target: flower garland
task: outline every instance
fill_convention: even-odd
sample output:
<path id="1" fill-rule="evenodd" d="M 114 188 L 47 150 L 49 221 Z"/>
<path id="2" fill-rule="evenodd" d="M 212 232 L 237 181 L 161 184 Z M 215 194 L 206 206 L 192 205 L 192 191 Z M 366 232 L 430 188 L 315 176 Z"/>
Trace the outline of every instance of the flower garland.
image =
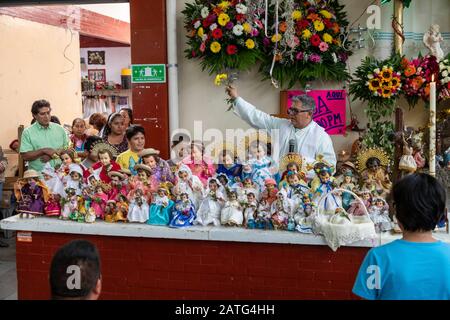
<path id="1" fill-rule="evenodd" d="M 439 63 L 439 80 L 441 84 L 442 85 L 441 90 L 439 97 L 442 100 L 450 98 L 450 53 L 440 62 Z"/>
<path id="2" fill-rule="evenodd" d="M 263 25 L 261 21 L 264 10 L 256 10 L 254 4 L 247 6 L 245 1 L 234 0 L 230 1 L 197 0 L 193 3 L 188 3 L 183 11 L 185 28 L 188 34 L 187 48 L 185 52 L 188 59 L 200 59 L 202 70 L 206 70 L 211 74 L 221 74 L 227 70 L 236 70 L 240 71 L 247 70 L 254 66 L 262 57 L 258 39 L 263 30 Z M 247 1 L 251 4 L 256 1 Z"/>
<path id="3" fill-rule="evenodd" d="M 284 11 L 281 15 L 278 27 L 278 32 L 273 32 L 272 36 L 263 38 L 263 47 L 266 57 L 260 69 L 265 78 L 269 78 L 270 70 L 274 79 L 279 82 L 282 87 L 292 87 L 298 82 L 304 86 L 306 82 L 316 79 L 343 81 L 348 79 L 349 75 L 346 69 L 346 61 L 351 53 L 343 48 L 340 38 L 341 28 L 347 27 L 348 23 L 344 9 L 336 0 L 326 1 L 318 0 L 314 2 L 298 0 L 285 0 L 280 4 Z M 272 70 L 272 62 L 275 58 L 276 62 Z"/>

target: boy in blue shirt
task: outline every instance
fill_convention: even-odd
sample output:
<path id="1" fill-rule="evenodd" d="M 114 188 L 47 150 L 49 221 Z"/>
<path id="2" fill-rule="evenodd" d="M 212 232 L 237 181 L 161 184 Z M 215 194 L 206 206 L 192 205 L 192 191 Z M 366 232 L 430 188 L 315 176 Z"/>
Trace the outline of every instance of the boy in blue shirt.
<path id="1" fill-rule="evenodd" d="M 403 234 L 403 238 L 382 246 L 371 249 L 366 256 L 361 266 L 353 288 L 353 293 L 365 299 L 378 300 L 450 300 L 450 244 L 444 243 L 433 238 L 432 233 L 438 222 L 442 220 L 445 213 L 446 194 L 444 189 L 435 178 L 425 174 L 412 174 L 407 176 L 394 185 L 392 192 L 396 217 Z"/>

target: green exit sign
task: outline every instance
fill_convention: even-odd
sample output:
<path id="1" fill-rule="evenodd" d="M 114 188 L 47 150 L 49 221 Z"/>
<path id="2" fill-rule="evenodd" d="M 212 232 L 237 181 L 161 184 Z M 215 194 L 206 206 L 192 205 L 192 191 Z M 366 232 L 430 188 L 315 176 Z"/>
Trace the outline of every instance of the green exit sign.
<path id="1" fill-rule="evenodd" d="M 132 72 L 132 83 L 166 83 L 166 68 L 165 64 L 136 64 L 131 66 Z"/>

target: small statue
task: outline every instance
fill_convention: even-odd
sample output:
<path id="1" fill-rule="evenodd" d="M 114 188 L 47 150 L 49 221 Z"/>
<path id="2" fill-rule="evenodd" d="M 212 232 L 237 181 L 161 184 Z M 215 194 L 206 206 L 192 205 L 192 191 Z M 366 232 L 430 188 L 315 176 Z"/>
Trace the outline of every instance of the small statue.
<path id="1" fill-rule="evenodd" d="M 209 178 L 208 184 L 208 188 L 205 196 L 201 203 L 197 213 L 197 217 L 193 224 L 200 224 L 206 226 L 213 223 L 215 227 L 220 225 L 220 218 L 221 210 L 225 202 L 225 197 L 221 191 L 219 186 L 220 182 L 215 178 Z"/>
<path id="2" fill-rule="evenodd" d="M 154 198 L 152 203 L 150 206 L 150 215 L 147 224 L 156 225 L 168 225 L 170 221 L 171 215 L 172 207 L 174 203 L 169 197 L 169 189 L 160 186 L 158 190 L 157 194 Z"/>
<path id="3" fill-rule="evenodd" d="M 247 198 L 247 199 L 244 210 L 244 223 L 247 228 L 251 229 L 255 229 L 256 227 L 257 208 L 258 204 L 257 201 L 258 193 L 256 189 L 252 189 L 254 190 L 248 190 L 246 194 Z"/>
<path id="4" fill-rule="evenodd" d="M 340 188 L 348 190 L 354 192 L 355 188 L 355 185 L 353 179 L 353 174 L 351 170 L 347 170 L 343 175 L 343 181 L 340 185 Z M 342 195 L 342 204 L 344 209 L 347 210 L 349 209 L 353 196 L 348 192 L 343 192 Z"/>
<path id="5" fill-rule="evenodd" d="M 189 195 L 186 191 L 179 194 L 180 199 L 175 204 L 173 212 L 173 217 L 168 226 L 175 228 L 179 228 L 190 227 L 193 223 L 196 218 L 195 206 L 193 202 L 189 197 Z"/>
<path id="6" fill-rule="evenodd" d="M 431 55 L 435 56 L 438 62 L 443 59 L 444 55 L 444 53 L 440 46 L 440 44 L 443 40 L 443 38 L 440 32 L 440 26 L 436 24 L 433 24 L 425 34 L 424 32 L 423 41 L 425 45 L 430 51 L 430 55 Z"/>
<path id="7" fill-rule="evenodd" d="M 389 157 L 383 150 L 376 148 L 372 148 L 361 151 L 358 157 L 358 166 L 361 176 L 362 186 L 368 188 L 374 196 L 379 196 L 385 198 L 390 192 L 392 185 L 387 171 L 387 167 L 389 164 Z"/>
<path id="8" fill-rule="evenodd" d="M 389 207 L 386 201 L 383 198 L 377 197 L 373 199 L 372 205 L 369 209 L 369 215 L 371 219 L 374 223 L 376 232 L 382 232 L 392 230 L 392 222 L 389 216 Z"/>
<path id="9" fill-rule="evenodd" d="M 406 174 L 413 173 L 417 170 L 417 165 L 415 160 L 413 156 L 413 148 L 409 146 L 409 144 L 406 139 L 404 133 L 403 136 L 403 154 L 399 162 L 399 170 L 403 170 Z"/>
<path id="10" fill-rule="evenodd" d="M 16 183 L 14 187 L 16 197 L 18 201 L 18 207 L 17 211 L 20 215 L 20 218 L 35 218 L 36 214 L 40 216 L 44 214 L 44 206 L 48 199 L 49 192 L 47 187 L 39 178 L 39 174 L 34 170 L 27 170 L 24 174 L 23 178 Z"/>
<path id="11" fill-rule="evenodd" d="M 287 192 L 283 189 L 277 193 L 277 201 L 273 202 L 271 207 L 272 219 L 272 223 L 276 231 L 277 230 L 286 230 L 288 227 L 288 223 L 290 218 L 294 219 L 293 218 L 293 204 L 292 200 L 287 197 Z"/>
<path id="12" fill-rule="evenodd" d="M 242 207 L 238 200 L 238 195 L 236 191 L 230 191 L 228 201 L 226 201 L 224 207 L 222 208 L 220 217 L 222 225 L 239 226 L 243 225 L 243 212 Z"/>

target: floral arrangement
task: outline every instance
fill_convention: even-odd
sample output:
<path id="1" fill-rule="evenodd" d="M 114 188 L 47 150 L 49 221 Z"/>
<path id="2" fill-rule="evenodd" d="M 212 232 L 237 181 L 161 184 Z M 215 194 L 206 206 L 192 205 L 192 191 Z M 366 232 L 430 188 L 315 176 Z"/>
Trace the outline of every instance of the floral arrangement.
<path id="1" fill-rule="evenodd" d="M 439 97 L 441 99 L 446 99 L 450 98 L 450 53 L 440 62 L 439 63 L 439 78 L 441 85 L 442 85 L 441 90 Z"/>
<path id="2" fill-rule="evenodd" d="M 349 93 L 353 95 L 353 100 L 359 99 L 367 102 L 368 106 L 365 111 L 370 121 L 376 122 L 382 117 L 390 116 L 394 112 L 395 103 L 399 96 L 402 86 L 402 74 L 401 59 L 400 55 L 395 55 L 390 58 L 383 61 L 378 61 L 368 56 L 357 69 L 354 74 L 355 78 L 351 81 Z"/>
<path id="3" fill-rule="evenodd" d="M 221 74 L 230 70 L 244 71 L 252 67 L 261 59 L 262 54 L 258 39 L 263 31 L 264 27 L 261 21 L 264 11 L 263 1 L 259 0 L 254 1 L 234 0 L 230 1 L 196 0 L 192 3 L 188 3 L 183 11 L 185 28 L 188 34 L 187 48 L 185 52 L 188 59 L 199 59 L 203 70 L 207 70 L 211 74 Z"/>
<path id="4" fill-rule="evenodd" d="M 402 89 L 407 100 L 410 106 L 415 106 L 421 97 L 427 103 L 429 100 L 429 94 L 430 88 L 429 84 L 432 79 L 432 75 L 435 75 L 435 80 L 437 80 L 437 74 L 440 69 L 435 56 L 430 56 L 428 55 L 424 57 L 420 56 L 409 61 L 406 57 L 402 59 L 403 75 L 404 76 Z"/>
<path id="5" fill-rule="evenodd" d="M 270 37 L 263 37 L 263 49 L 266 54 L 266 58 L 260 69 L 266 78 L 272 78 L 279 82 L 281 86 L 291 87 L 297 82 L 304 86 L 307 81 L 317 79 L 343 81 L 348 79 L 349 75 L 346 69 L 346 61 L 351 52 L 345 49 L 340 37 L 341 29 L 347 27 L 348 23 L 344 9 L 336 0 L 325 1 L 321 0 L 314 1 L 292 0 L 284 0 L 280 5 L 284 12 L 280 14 L 279 23 L 275 23 L 274 29 L 278 26 L 278 32 L 274 31 Z"/>

